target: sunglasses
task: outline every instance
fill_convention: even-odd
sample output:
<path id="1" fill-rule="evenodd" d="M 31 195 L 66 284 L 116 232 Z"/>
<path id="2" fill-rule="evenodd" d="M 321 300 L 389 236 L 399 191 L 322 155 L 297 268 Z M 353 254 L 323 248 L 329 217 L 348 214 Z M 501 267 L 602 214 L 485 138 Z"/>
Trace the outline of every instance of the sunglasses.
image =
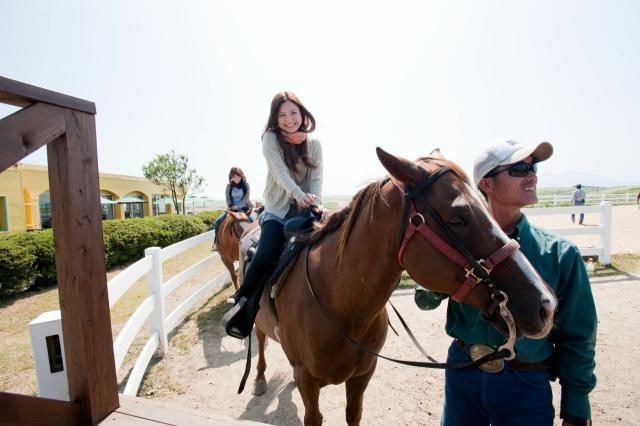
<path id="1" fill-rule="evenodd" d="M 500 173 L 507 171 L 511 177 L 526 177 L 531 172 L 536 175 L 537 171 L 537 164 L 535 163 L 531 164 L 523 162 L 519 162 L 521 163 L 516 163 L 506 168 L 502 169 L 498 169 L 493 171 L 486 175 L 486 177 L 491 177 L 495 176 Z"/>

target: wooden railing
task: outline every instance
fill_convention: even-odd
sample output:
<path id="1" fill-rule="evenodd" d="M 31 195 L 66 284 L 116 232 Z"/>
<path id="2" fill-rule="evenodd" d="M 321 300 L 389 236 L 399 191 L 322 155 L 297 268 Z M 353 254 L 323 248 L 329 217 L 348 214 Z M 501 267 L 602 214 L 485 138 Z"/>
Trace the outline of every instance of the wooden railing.
<path id="1" fill-rule="evenodd" d="M 0 120 L 0 173 L 46 144 L 47 148 L 50 194 L 51 198 L 57 281 L 64 335 L 65 362 L 71 367 L 67 372 L 70 402 L 55 403 L 57 416 L 53 420 L 60 424 L 77 424 L 79 411 L 83 423 L 95 424 L 115 410 L 119 405 L 107 291 L 102 228 L 95 121 L 96 108 L 94 103 L 6 78 L 0 76 L 0 102 L 23 108 Z M 12 415 L 9 421 L 24 424 L 46 424 L 52 413 L 46 413 L 53 405 L 47 400 L 0 392 L 0 424 Z"/>

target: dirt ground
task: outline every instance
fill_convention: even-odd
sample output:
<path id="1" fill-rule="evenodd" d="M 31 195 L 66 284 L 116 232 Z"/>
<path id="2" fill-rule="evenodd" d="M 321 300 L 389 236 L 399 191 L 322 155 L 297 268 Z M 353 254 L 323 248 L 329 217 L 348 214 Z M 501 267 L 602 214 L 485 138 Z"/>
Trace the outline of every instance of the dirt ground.
<path id="1" fill-rule="evenodd" d="M 278 425 L 300 425 L 304 414 L 303 404 L 293 381 L 290 367 L 279 345 L 271 342 L 266 349 L 268 392 L 256 398 L 250 393 L 257 356 L 253 345 L 252 370 L 246 390 L 240 396 L 236 392 L 244 368 L 246 348 L 243 342 L 227 337 L 219 324 L 219 319 L 227 308 L 212 301 L 191 316 L 171 337 L 171 352 L 163 360 L 154 361 L 138 396 L 170 402 L 198 409 L 217 411 L 238 418 Z M 599 318 L 596 373 L 599 383 L 591 395 L 593 422 L 597 424 L 640 425 L 640 360 L 636 353 L 640 340 L 635 329 L 640 318 L 640 270 L 630 274 L 614 274 L 592 278 L 592 286 Z M 438 425 L 443 396 L 443 372 L 409 367 L 381 360 L 365 394 L 362 425 Z M 402 313 L 419 340 L 431 355 L 443 361 L 450 339 L 443 333 L 445 309 L 426 312 L 418 310 L 413 303 L 413 290 L 396 291 L 391 300 Z M 614 207 L 612 245 L 614 253 L 640 253 L 640 210 L 635 206 Z M 321 392 L 320 407 L 327 425 L 345 424 L 345 396 L 344 385 L 326 387 Z M 382 353 L 392 357 L 419 360 L 420 356 L 404 332 L 397 336 L 390 332 Z M 531 221 L 550 228 L 571 227 L 569 217 L 536 216 Z M 554 404 L 558 411 L 560 390 L 558 384 L 554 382 Z M 584 226 L 597 225 L 596 215 L 587 215 Z M 400 330 L 398 319 L 392 318 L 393 327 Z"/>

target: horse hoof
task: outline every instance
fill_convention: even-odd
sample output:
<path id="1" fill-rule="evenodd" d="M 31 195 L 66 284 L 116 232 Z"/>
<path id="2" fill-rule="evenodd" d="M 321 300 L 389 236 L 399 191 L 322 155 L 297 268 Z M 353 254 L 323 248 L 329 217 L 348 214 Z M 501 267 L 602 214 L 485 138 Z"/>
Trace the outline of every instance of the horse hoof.
<path id="1" fill-rule="evenodd" d="M 266 392 L 267 388 L 267 384 L 265 379 L 261 379 L 263 380 L 257 380 L 254 384 L 254 386 L 252 392 L 253 395 L 258 396 L 262 395 Z"/>

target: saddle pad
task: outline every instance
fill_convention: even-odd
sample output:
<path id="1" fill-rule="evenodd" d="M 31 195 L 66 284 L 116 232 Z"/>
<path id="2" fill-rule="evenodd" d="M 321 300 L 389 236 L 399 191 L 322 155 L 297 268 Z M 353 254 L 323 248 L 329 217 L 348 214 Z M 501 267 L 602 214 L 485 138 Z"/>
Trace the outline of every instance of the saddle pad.
<path id="1" fill-rule="evenodd" d="M 258 226 L 249 231 L 244 235 L 240 241 L 240 250 L 242 257 L 246 256 L 247 251 L 252 247 L 256 246 L 259 240 L 261 232 L 261 228 Z"/>
<path id="2" fill-rule="evenodd" d="M 280 257 L 275 269 L 267 281 L 267 285 L 270 290 L 270 295 L 272 299 L 275 299 L 285 279 L 288 275 L 298 256 L 307 243 L 301 242 L 296 242 L 295 240 L 292 242 L 287 242 L 285 247 Z"/>
<path id="3" fill-rule="evenodd" d="M 270 297 L 274 299 L 277 295 L 295 260 L 306 244 L 305 242 L 299 242 L 292 238 L 285 243 L 283 250 L 276 265 L 268 277 L 265 283 L 270 292 Z M 257 246 L 261 232 L 261 227 L 256 227 L 245 234 L 240 241 L 240 255 L 242 259 L 247 259 L 247 252 L 253 247 Z M 246 263 L 245 268 L 250 267 Z"/>

